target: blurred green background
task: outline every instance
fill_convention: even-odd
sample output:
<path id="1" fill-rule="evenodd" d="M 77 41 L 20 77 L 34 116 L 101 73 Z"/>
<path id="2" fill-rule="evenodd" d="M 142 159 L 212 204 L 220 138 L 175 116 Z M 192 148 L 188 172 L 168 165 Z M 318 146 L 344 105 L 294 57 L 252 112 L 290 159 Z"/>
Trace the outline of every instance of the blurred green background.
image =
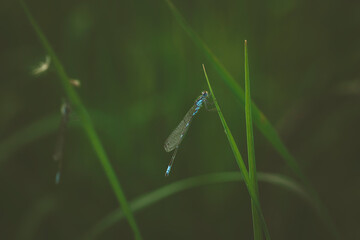
<path id="1" fill-rule="evenodd" d="M 121 184 L 129 201 L 175 181 L 204 174 L 238 170 L 237 166 L 216 112 L 201 111 L 197 116 L 180 148 L 170 177 L 165 178 L 164 173 L 171 155 L 163 150 L 164 141 L 181 120 L 197 96 L 207 87 L 201 66 L 204 62 L 225 117 L 243 155 L 246 160 L 245 116 L 228 87 L 221 80 L 204 56 L 176 21 L 165 1 L 68 1 L 54 2 L 36 0 L 28 2 L 29 8 L 50 42 L 69 76 L 81 80 L 81 86 L 77 91 L 88 110 Z M 358 151 L 360 87 L 360 2 L 279 0 L 273 1 L 178 1 L 173 2 L 188 22 L 240 84 L 244 86 L 244 40 L 248 39 L 252 98 L 274 126 L 313 184 L 344 239 L 359 239 L 360 190 Z M 54 183 L 57 164 L 52 160 L 61 116 L 59 110 L 65 94 L 54 68 L 37 77 L 31 75 L 32 68 L 45 59 L 46 54 L 18 1 L 1 1 L 0 6 L 0 68 L 2 74 L 0 84 L 0 239 L 78 239 L 93 228 L 94 224 L 118 207 L 118 203 L 95 153 L 74 114 L 67 132 L 64 151 L 64 167 L 60 186 Z M 215 184 L 185 191 L 165 199 L 134 214 L 144 239 L 249 239 L 253 237 L 249 196 L 243 183 Z M 295 194 L 273 185 L 260 182 L 260 197 L 265 217 L 273 239 L 332 239 L 330 234 L 309 204 Z M 257 171 L 282 174 L 296 179 L 279 155 L 257 129 L 255 129 Z M 133 239 L 133 233 L 126 221 L 122 220 L 100 236 L 99 239 Z M 25 131 L 32 124 L 37 124 L 33 130 Z"/>

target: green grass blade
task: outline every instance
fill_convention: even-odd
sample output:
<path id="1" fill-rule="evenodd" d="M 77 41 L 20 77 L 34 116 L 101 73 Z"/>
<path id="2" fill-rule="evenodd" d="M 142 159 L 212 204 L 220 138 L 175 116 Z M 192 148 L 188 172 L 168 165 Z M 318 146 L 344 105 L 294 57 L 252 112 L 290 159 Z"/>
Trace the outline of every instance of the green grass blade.
<path id="1" fill-rule="evenodd" d="M 39 229 L 49 217 L 49 216 L 56 208 L 58 204 L 58 200 L 53 196 L 47 196 L 38 201 L 31 207 L 27 211 L 19 222 L 19 227 L 16 231 L 16 240 L 27 240 L 36 239 L 36 234 Z"/>
<path id="2" fill-rule="evenodd" d="M 76 111 L 79 116 L 82 125 L 98 157 L 104 169 L 109 181 L 111 186 L 124 213 L 134 233 L 136 239 L 142 239 L 141 235 L 135 220 L 131 211 L 129 207 L 123 191 L 118 180 L 109 160 L 100 140 L 94 128 L 90 117 L 87 111 L 76 92 L 71 85 L 68 77 L 63 67 L 49 43 L 45 36 L 42 32 L 40 28 L 32 16 L 26 5 L 22 0 L 20 2 L 27 16 L 39 39 L 45 49 L 47 53 L 51 58 L 56 71 L 59 77 L 67 95 L 72 104 L 72 106 Z"/>
<path id="3" fill-rule="evenodd" d="M 205 68 L 204 64 L 203 66 L 204 74 L 212 97 L 217 110 L 218 114 L 223 126 L 230 145 L 234 155 L 237 163 L 244 178 L 244 181 L 247 187 L 251 199 L 255 206 L 259 216 L 261 220 L 262 228 L 264 232 L 266 239 L 271 239 L 270 236 L 266 223 L 265 219 L 262 212 L 259 200 L 257 197 L 256 191 L 253 185 L 250 181 L 250 179 L 245 165 L 242 157 L 238 149 L 235 141 L 228 126 L 224 117 L 218 104 L 215 96 L 210 84 Z"/>
<path id="4" fill-rule="evenodd" d="M 51 133 L 58 128 L 59 122 L 59 116 L 55 114 L 52 114 L 34 122 L 30 124 L 30 125 L 18 130 L 9 137 L 1 142 L 0 143 L 0 167 L 8 158 L 8 157 L 20 147 L 25 145 L 38 138 L 46 135 Z"/>
<path id="5" fill-rule="evenodd" d="M 190 26 L 185 20 L 177 9 L 170 0 L 166 0 L 169 7 L 175 18 L 196 45 L 204 54 L 207 58 L 211 64 L 221 77 L 221 78 L 233 93 L 241 104 L 239 105 L 244 109 L 244 104 L 245 94 L 242 88 L 235 80 L 232 76 L 221 63 L 201 38 L 194 32 Z M 299 166 L 294 158 L 287 149 L 280 138 L 275 129 L 267 119 L 263 113 L 252 102 L 252 110 L 253 118 L 254 122 L 261 132 L 265 136 L 284 159 L 289 167 L 302 179 L 305 178 Z"/>
<path id="6" fill-rule="evenodd" d="M 252 112 L 253 120 L 256 126 L 265 137 L 269 141 L 282 157 L 285 162 L 290 168 L 299 178 L 303 183 L 311 194 L 314 200 L 318 202 L 317 212 L 330 231 L 336 239 L 341 239 L 336 226 L 326 208 L 323 204 L 316 191 L 308 179 L 306 178 L 296 160 L 291 154 L 279 136 L 276 130 L 257 106 L 252 101 Z M 224 82 L 229 88 L 235 96 L 240 104 L 240 107 L 244 109 L 244 100 L 245 96 L 244 91 L 209 48 L 196 33 L 185 20 L 177 9 L 170 0 L 166 0 L 167 3 L 172 13 L 179 24 L 185 31 L 199 49 L 200 49 Z"/>
<path id="7" fill-rule="evenodd" d="M 240 172 L 225 172 L 223 173 L 216 173 L 193 177 L 172 183 L 139 197 L 131 202 L 130 206 L 133 212 L 137 212 L 177 193 L 193 188 L 213 184 L 233 182 L 244 181 Z M 303 189 L 297 183 L 290 179 L 281 175 L 264 173 L 258 173 L 258 180 L 264 182 L 278 186 L 295 193 L 307 201 L 311 201 L 311 199 Z M 124 218 L 124 215 L 120 208 L 112 212 L 99 221 L 95 226 L 91 228 L 91 231 L 84 235 L 82 239 L 96 239 L 102 233 Z"/>
<path id="8" fill-rule="evenodd" d="M 247 143 L 248 155 L 248 159 L 249 175 L 250 181 L 254 189 L 258 199 L 259 199 L 259 195 L 257 179 L 256 170 L 255 152 L 253 132 L 252 120 L 250 88 L 249 69 L 248 58 L 247 46 L 247 42 L 245 39 L 244 53 L 245 61 L 245 105 L 246 127 Z M 254 239 L 257 240 L 262 240 L 261 222 L 259 218 L 258 213 L 252 199 L 251 204 L 253 221 L 253 225 Z"/>

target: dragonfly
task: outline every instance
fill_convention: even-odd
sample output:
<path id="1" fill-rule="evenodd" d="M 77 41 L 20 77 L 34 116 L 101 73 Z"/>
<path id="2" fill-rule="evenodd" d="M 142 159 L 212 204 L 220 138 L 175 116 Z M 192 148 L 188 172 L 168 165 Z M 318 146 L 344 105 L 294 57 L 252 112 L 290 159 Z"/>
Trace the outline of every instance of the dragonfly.
<path id="1" fill-rule="evenodd" d="M 56 174 L 55 181 L 57 185 L 60 181 L 60 177 L 62 169 L 63 155 L 63 151 L 66 131 L 70 116 L 71 109 L 70 106 L 69 102 L 65 100 L 61 107 L 61 120 L 58 132 L 57 143 L 56 141 L 55 151 L 53 157 L 54 161 L 58 162 L 58 170 Z"/>
<path id="2" fill-rule="evenodd" d="M 182 121 L 179 124 L 173 131 L 166 140 L 164 144 L 164 148 L 166 152 L 169 152 L 174 151 L 166 171 L 165 176 L 169 176 L 175 158 L 180 145 L 183 139 L 189 128 L 190 124 L 194 117 L 198 112 L 199 110 L 203 105 L 203 103 L 208 111 L 208 106 L 207 106 L 209 99 L 210 95 L 207 91 L 203 91 L 200 96 L 196 99 L 194 104 L 186 114 Z"/>

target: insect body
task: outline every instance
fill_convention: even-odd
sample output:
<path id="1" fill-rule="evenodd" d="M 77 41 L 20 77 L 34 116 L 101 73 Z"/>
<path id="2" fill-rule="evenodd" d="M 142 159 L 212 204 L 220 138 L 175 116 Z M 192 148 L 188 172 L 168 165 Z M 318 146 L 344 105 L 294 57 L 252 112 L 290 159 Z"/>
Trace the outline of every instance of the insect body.
<path id="1" fill-rule="evenodd" d="M 60 180 L 61 170 L 62 170 L 63 152 L 65 138 L 65 134 L 66 130 L 69 120 L 71 110 L 70 105 L 68 101 L 65 101 L 61 107 L 61 122 L 59 128 L 57 141 L 53 158 L 57 163 L 58 161 L 58 169 L 55 180 L 56 184 L 58 184 Z"/>
<path id="2" fill-rule="evenodd" d="M 174 150 L 173 154 L 166 171 L 165 176 L 168 176 L 169 174 L 179 147 L 187 131 L 192 120 L 199 110 L 203 105 L 204 104 L 206 105 L 209 97 L 209 93 L 207 91 L 203 91 L 201 95 L 196 99 L 194 104 L 187 113 L 183 119 L 166 140 L 164 146 L 166 152 L 170 152 Z"/>

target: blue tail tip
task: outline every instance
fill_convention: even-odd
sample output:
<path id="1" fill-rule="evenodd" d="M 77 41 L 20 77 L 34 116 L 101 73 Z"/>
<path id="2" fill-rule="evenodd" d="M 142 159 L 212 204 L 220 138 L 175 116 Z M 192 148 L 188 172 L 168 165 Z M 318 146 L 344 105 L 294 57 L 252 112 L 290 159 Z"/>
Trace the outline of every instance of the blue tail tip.
<path id="1" fill-rule="evenodd" d="M 60 173 L 59 171 L 56 175 L 55 179 L 55 183 L 58 184 L 59 184 L 60 180 Z"/>
<path id="2" fill-rule="evenodd" d="M 168 166 L 167 170 L 166 171 L 165 176 L 169 176 L 170 170 L 171 170 L 171 166 Z"/>

